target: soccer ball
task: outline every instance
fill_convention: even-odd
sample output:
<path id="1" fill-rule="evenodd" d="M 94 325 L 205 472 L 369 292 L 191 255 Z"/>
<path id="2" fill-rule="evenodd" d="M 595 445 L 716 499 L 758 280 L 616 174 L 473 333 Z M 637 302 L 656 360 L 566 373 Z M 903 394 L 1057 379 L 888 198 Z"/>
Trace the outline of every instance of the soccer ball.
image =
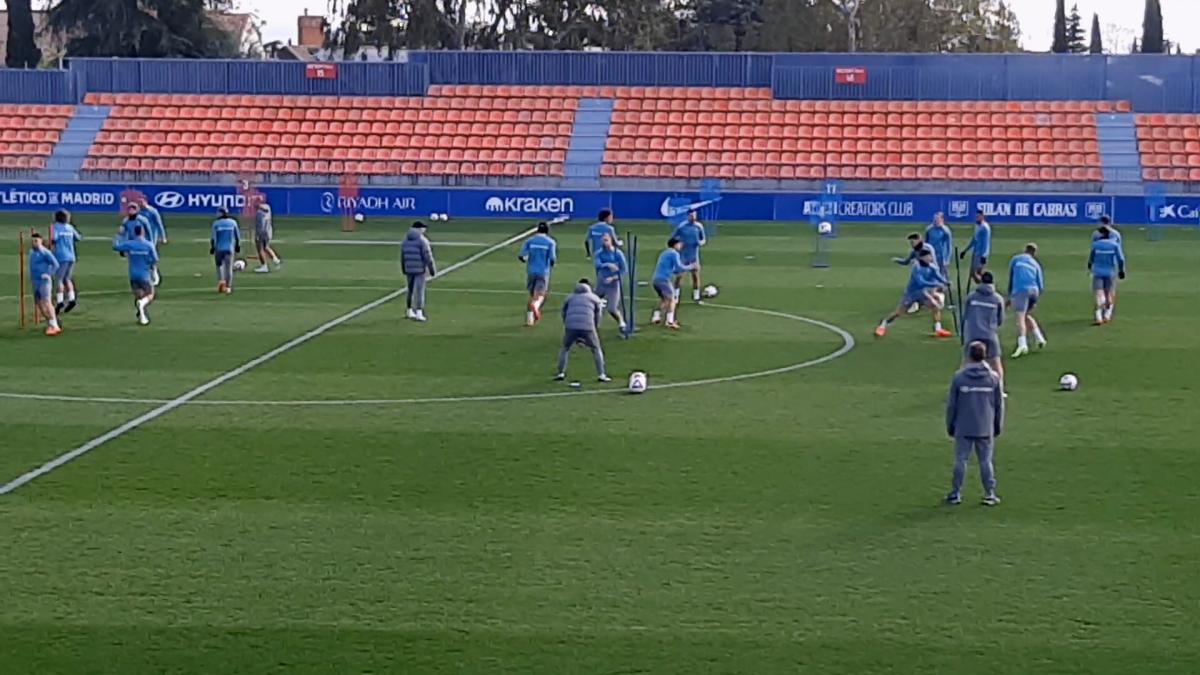
<path id="1" fill-rule="evenodd" d="M 641 371 L 635 371 L 630 374 L 628 385 L 628 391 L 632 394 L 640 394 L 645 392 L 648 387 L 648 379 L 646 373 Z"/>
<path id="2" fill-rule="evenodd" d="M 232 268 L 236 272 L 240 272 L 245 270 L 246 266 L 246 262 L 243 260 L 237 260 L 233 262 Z"/>
<path id="3" fill-rule="evenodd" d="M 832 233 L 833 227 L 831 223 L 827 221 L 821 221 L 817 226 L 817 230 L 818 234 L 824 235 L 828 235 Z"/>
<path id="4" fill-rule="evenodd" d="M 1059 382 L 1060 389 L 1063 391 L 1074 391 L 1078 388 L 1079 384 L 1077 376 L 1070 373 L 1068 373 L 1061 376 Z"/>
<path id="5" fill-rule="evenodd" d="M 362 223 L 365 221 L 365 217 L 363 213 L 358 213 L 354 215 L 354 221 L 358 223 Z"/>
<path id="6" fill-rule="evenodd" d="M 702 296 L 705 298 L 715 298 L 719 294 L 719 290 L 717 286 L 711 284 L 706 286 L 702 290 Z"/>
<path id="7" fill-rule="evenodd" d="M 440 220 L 444 222 L 449 220 L 449 218 L 448 214 L 444 213 L 443 213 L 439 215 L 440 219 Z"/>

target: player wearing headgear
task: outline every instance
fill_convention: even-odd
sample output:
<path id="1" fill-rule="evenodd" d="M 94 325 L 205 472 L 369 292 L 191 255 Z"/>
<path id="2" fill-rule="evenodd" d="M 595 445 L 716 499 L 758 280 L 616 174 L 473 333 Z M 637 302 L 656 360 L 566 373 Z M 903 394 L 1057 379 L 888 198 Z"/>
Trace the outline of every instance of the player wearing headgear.
<path id="1" fill-rule="evenodd" d="M 1101 226 L 1098 231 L 1099 237 L 1092 244 L 1088 262 L 1088 269 L 1093 278 L 1092 286 L 1095 297 L 1094 325 L 1100 325 L 1111 321 L 1114 314 L 1117 280 L 1126 278 L 1125 259 L 1122 246 L 1114 240 L 1109 229 L 1105 226 Z"/>
<path id="2" fill-rule="evenodd" d="M 697 302 L 701 301 L 700 260 L 700 248 L 707 243 L 706 234 L 704 226 L 698 219 L 698 211 L 690 210 L 687 215 L 687 220 L 676 228 L 672 236 L 682 242 L 682 247 L 680 251 L 680 259 L 684 265 L 695 265 L 690 274 L 692 282 L 692 301 Z M 682 286 L 682 277 L 675 279 L 676 293 L 680 293 Z"/>
<path id="3" fill-rule="evenodd" d="M 1036 258 L 1038 247 L 1032 242 L 1024 247 L 1024 252 L 1013 257 L 1010 263 L 1008 289 L 1009 303 L 1013 308 L 1017 324 L 1018 344 L 1012 358 L 1018 358 L 1029 353 L 1027 332 L 1032 332 L 1039 348 L 1044 347 L 1047 342 L 1038 323 L 1032 315 L 1044 289 L 1044 279 L 1042 267 Z"/>
<path id="4" fill-rule="evenodd" d="M 659 306 L 655 309 L 651 320 L 653 324 L 661 324 L 664 313 L 666 317 L 665 327 L 675 330 L 679 330 L 680 326 L 676 319 L 676 311 L 678 303 L 678 294 L 677 289 L 673 282 L 675 278 L 684 273 L 695 269 L 696 265 L 684 265 L 680 253 L 684 245 L 679 239 L 672 237 L 667 242 L 667 247 L 660 255 L 657 262 L 652 280 L 652 284 L 660 300 Z"/>
<path id="5" fill-rule="evenodd" d="M 602 247 L 593 257 L 596 273 L 595 293 L 605 301 L 607 312 L 617 321 L 622 336 L 626 335 L 627 327 L 623 312 L 622 299 L 623 299 L 622 280 L 627 276 L 627 263 L 624 253 L 615 247 L 615 243 L 609 234 L 602 237 Z"/>
<path id="6" fill-rule="evenodd" d="M 934 336 L 940 338 L 952 337 L 952 333 L 944 329 L 941 322 L 941 317 L 944 301 L 938 290 L 950 284 L 937 268 L 932 250 L 927 250 L 920 253 L 916 265 L 912 266 L 909 281 L 899 303 L 894 311 L 883 319 L 875 331 L 875 336 L 883 338 L 886 334 L 890 323 L 906 313 L 909 306 L 915 303 L 929 307 L 934 317 Z"/>
<path id="7" fill-rule="evenodd" d="M 533 326 L 541 317 L 541 309 L 548 291 L 551 272 L 557 261 L 557 242 L 549 235 L 550 227 L 547 222 L 538 222 L 535 234 L 524 242 L 518 256 L 518 260 L 526 264 L 526 288 L 529 295 L 526 317 L 526 326 Z"/>
<path id="8" fill-rule="evenodd" d="M 978 284 L 982 273 L 986 268 L 987 262 L 990 255 L 991 239 L 991 226 L 987 221 L 982 209 L 978 209 L 976 216 L 976 227 L 971 242 L 960 254 L 960 258 L 966 256 L 968 252 L 972 253 L 970 268 L 971 278 Z"/>
<path id="9" fill-rule="evenodd" d="M 145 238 L 147 232 L 139 225 L 133 228 L 133 239 L 123 240 L 119 237 L 114 238 L 113 249 L 118 252 L 127 259 L 130 284 L 135 303 L 137 320 L 140 325 L 148 325 L 150 321 L 148 314 L 148 306 L 154 301 L 153 268 L 158 262 L 158 256 L 155 246 Z"/>
<path id="10" fill-rule="evenodd" d="M 55 336 L 62 332 L 51 298 L 54 277 L 59 267 L 59 263 L 54 254 L 46 247 L 40 234 L 34 232 L 31 236 L 31 246 L 28 263 L 35 307 L 46 318 L 48 327 L 44 334 L 48 336 Z"/>
<path id="11" fill-rule="evenodd" d="M 270 269 L 267 263 L 268 255 L 277 269 L 282 263 L 272 246 L 273 236 L 273 218 L 270 205 L 263 201 L 258 207 L 255 217 L 255 246 L 260 265 L 254 271 L 258 273 L 268 273 Z"/>
<path id="12" fill-rule="evenodd" d="M 212 223 L 210 243 L 210 254 L 214 256 L 218 279 L 217 293 L 230 294 L 233 290 L 233 281 L 234 275 L 233 266 L 235 254 L 240 252 L 240 228 L 236 220 L 231 217 L 227 209 L 219 208 L 216 219 Z"/>
<path id="13" fill-rule="evenodd" d="M 595 252 L 599 251 L 602 245 L 601 238 L 606 234 L 611 236 L 615 245 L 619 248 L 622 244 L 613 225 L 614 213 L 608 208 L 599 210 L 597 222 L 590 226 L 586 233 L 585 244 L 585 250 L 587 257 L 591 258 Z"/>
<path id="14" fill-rule="evenodd" d="M 55 309 L 57 314 L 66 314 L 75 308 L 77 297 L 73 274 L 77 259 L 75 247 L 76 243 L 82 239 L 81 235 L 71 223 L 71 214 L 65 210 L 60 210 L 55 213 L 54 221 L 50 227 L 50 239 L 53 245 L 53 252 L 59 265 L 55 278 L 57 289 Z"/>

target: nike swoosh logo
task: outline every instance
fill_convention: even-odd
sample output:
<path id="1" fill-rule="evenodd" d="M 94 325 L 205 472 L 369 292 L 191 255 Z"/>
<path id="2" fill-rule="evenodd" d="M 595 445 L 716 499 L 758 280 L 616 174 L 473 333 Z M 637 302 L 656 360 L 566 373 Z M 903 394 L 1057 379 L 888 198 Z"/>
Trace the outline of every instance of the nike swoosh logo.
<path id="1" fill-rule="evenodd" d="M 665 218 L 672 218 L 720 201 L 720 197 L 679 206 L 672 206 L 670 197 L 664 199 L 661 205 L 660 210 L 661 215 Z"/>

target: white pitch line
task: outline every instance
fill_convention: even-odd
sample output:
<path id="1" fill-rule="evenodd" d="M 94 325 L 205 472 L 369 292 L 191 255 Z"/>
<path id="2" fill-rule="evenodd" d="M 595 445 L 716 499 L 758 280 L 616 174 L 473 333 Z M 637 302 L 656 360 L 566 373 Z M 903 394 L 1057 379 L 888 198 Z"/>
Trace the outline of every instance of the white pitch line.
<path id="1" fill-rule="evenodd" d="M 398 246 L 402 244 L 403 240 L 348 240 L 306 240 L 302 244 L 311 245 L 339 245 L 362 246 L 376 246 L 385 245 Z M 453 241 L 434 241 L 430 244 L 435 247 L 483 247 L 489 245 L 485 243 Z"/>
<path id="2" fill-rule="evenodd" d="M 7 494 L 59 468 L 98 447 L 166 414 L 217 387 L 359 316 L 400 297 L 407 289 L 402 287 L 358 308 L 333 319 L 187 392 L 107 432 L 0 486 L 0 496 Z M 532 234 L 535 230 L 532 228 L 506 239 L 443 269 L 433 278 L 438 278 L 471 264 Z"/>
<path id="3" fill-rule="evenodd" d="M 476 402 L 496 402 L 556 398 L 574 396 L 625 393 L 623 388 L 608 388 L 579 391 L 536 392 L 530 393 L 395 399 L 339 399 L 274 401 L 268 400 L 192 400 L 191 405 L 220 406 L 309 407 L 360 405 L 405 405 Z M 807 323 L 833 332 L 842 339 L 842 346 L 829 354 L 802 362 L 765 370 L 710 378 L 653 385 L 649 388 L 656 391 L 736 382 L 783 374 L 824 364 L 847 355 L 856 345 L 855 337 L 846 330 L 824 321 L 778 311 L 731 305 L 706 303 L 706 306 L 722 309 L 741 311 Z M 0 398 L 12 399 L 85 403 L 160 404 L 164 400 L 105 397 L 82 397 L 59 395 L 0 393 Z M 499 290 L 484 291 L 454 288 L 442 288 L 438 291 L 513 293 Z"/>

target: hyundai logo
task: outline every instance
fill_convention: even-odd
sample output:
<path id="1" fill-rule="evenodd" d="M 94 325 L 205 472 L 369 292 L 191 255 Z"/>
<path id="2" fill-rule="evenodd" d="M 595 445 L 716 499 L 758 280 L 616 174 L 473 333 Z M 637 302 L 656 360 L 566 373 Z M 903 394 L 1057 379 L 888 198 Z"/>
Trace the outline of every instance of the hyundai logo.
<path id="1" fill-rule="evenodd" d="M 176 209 L 182 207 L 185 201 L 184 195 L 176 191 L 165 191 L 157 194 L 154 200 L 155 204 L 159 207 L 167 209 Z"/>
<path id="2" fill-rule="evenodd" d="M 333 213 L 336 205 L 336 198 L 333 192 L 327 192 L 322 193 L 321 202 L 321 208 L 324 213 Z"/>

